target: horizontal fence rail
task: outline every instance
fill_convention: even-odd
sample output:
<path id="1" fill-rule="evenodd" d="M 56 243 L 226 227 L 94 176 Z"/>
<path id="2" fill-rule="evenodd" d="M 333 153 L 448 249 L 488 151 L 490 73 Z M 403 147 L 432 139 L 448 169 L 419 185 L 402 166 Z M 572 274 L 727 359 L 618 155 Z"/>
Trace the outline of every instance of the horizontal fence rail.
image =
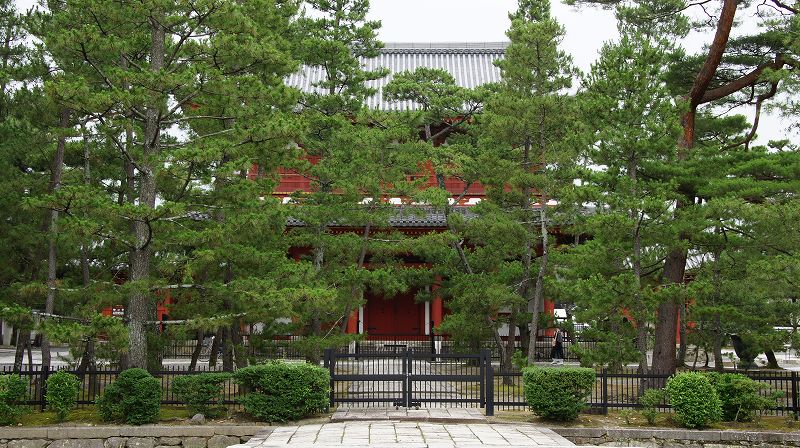
<path id="1" fill-rule="evenodd" d="M 51 370 L 42 370 L 38 368 L 13 372 L 12 366 L 3 366 L 0 373 L 5 374 L 17 373 L 28 382 L 28 400 L 21 404 L 38 407 L 44 410 L 46 403 L 45 399 L 47 378 L 52 374 L 58 371 L 63 371 L 78 376 L 81 384 L 80 392 L 77 403 L 79 407 L 85 407 L 96 404 L 97 399 L 101 396 L 107 386 L 116 380 L 121 371 L 117 369 L 92 369 L 81 372 L 69 367 L 55 368 Z M 173 380 L 178 376 L 193 375 L 208 372 L 221 372 L 221 369 L 198 368 L 195 372 L 178 366 L 149 372 L 160 381 L 162 392 L 161 405 L 185 405 L 175 396 L 172 386 Z M 237 384 L 232 379 L 228 379 L 223 383 L 222 392 L 222 404 L 239 408 L 239 403 L 237 399 L 244 395 Z"/>
<path id="2" fill-rule="evenodd" d="M 434 407 L 438 406 L 485 407 L 488 413 L 494 410 L 526 410 L 522 373 L 518 371 L 503 371 L 490 361 L 488 349 L 479 354 L 457 354 L 451 353 L 433 354 L 408 350 L 388 355 L 384 353 L 341 353 L 332 349 L 326 353 L 324 363 L 331 372 L 331 402 L 335 405 L 360 406 L 409 406 Z M 641 408 L 638 398 L 649 387 L 663 387 L 669 376 L 663 375 L 640 374 L 633 371 L 614 372 L 599 369 L 588 402 L 590 412 Z M 98 368 L 80 372 L 68 367 L 47 370 L 35 367 L 17 372 L 28 382 L 29 398 L 24 404 L 44 409 L 47 377 L 58 370 L 78 375 L 82 384 L 77 406 L 84 407 L 95 404 L 107 386 L 113 382 L 122 371 L 115 369 Z M 768 398 L 775 392 L 780 392 L 776 404 L 763 411 L 762 415 L 798 416 L 800 409 L 800 374 L 792 371 L 726 371 L 728 373 L 740 373 L 766 386 L 758 393 Z M 163 405 L 183 405 L 172 389 L 173 380 L 179 376 L 222 371 L 218 369 L 199 368 L 191 372 L 182 365 L 150 372 L 161 382 Z M 229 378 L 222 386 L 223 404 L 239 409 L 238 399 L 245 393 Z M 668 403 L 664 400 L 658 408 L 663 412 L 672 412 Z M 2 374 L 12 373 L 12 366 L 3 366 L 0 370 Z"/>
<path id="3" fill-rule="evenodd" d="M 606 413 L 610 410 L 641 408 L 638 399 L 646 389 L 654 387 L 660 388 L 664 386 L 670 375 L 643 374 L 630 372 L 610 372 L 604 369 L 597 371 L 597 377 L 588 404 L 590 412 L 601 412 Z M 774 391 L 781 394 L 775 405 L 761 411 L 762 415 L 798 416 L 800 412 L 800 393 L 798 389 L 800 377 L 796 371 L 732 371 L 728 370 L 723 373 L 740 373 L 766 386 L 758 392 L 765 397 L 771 397 Z M 494 371 L 494 406 L 500 409 L 524 409 L 528 407 L 525 399 L 521 372 L 500 372 Z M 657 407 L 663 412 L 672 412 L 666 399 Z"/>

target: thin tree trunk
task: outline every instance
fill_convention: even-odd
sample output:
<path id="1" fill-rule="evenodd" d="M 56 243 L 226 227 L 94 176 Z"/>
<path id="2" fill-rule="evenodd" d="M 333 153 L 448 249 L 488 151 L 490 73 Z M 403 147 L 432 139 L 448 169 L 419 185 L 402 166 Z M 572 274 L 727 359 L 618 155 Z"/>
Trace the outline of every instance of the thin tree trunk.
<path id="1" fill-rule="evenodd" d="M 196 340 L 197 342 L 192 352 L 190 364 L 188 368 L 189 371 L 195 371 L 197 366 L 198 362 L 203 346 L 203 335 L 204 337 L 203 331 L 198 330 L 196 333 Z"/>
<path id="2" fill-rule="evenodd" d="M 48 272 L 47 291 L 45 305 L 45 313 L 53 314 L 57 287 L 57 240 L 59 211 L 55 208 L 50 211 L 48 238 Z M 59 124 L 60 132 L 53 161 L 51 181 L 51 191 L 54 195 L 61 187 L 66 141 L 65 131 L 69 126 L 70 113 L 68 109 L 62 109 L 59 114 Z M 50 342 L 46 335 L 42 332 L 41 341 L 42 368 L 50 368 L 51 363 Z"/>
<path id="3" fill-rule="evenodd" d="M 130 280 L 135 283 L 129 299 L 129 317 L 128 328 L 130 345 L 129 363 L 130 367 L 147 368 L 147 332 L 146 321 L 155 319 L 153 301 L 148 285 L 150 274 L 152 227 L 148 217 L 144 217 L 134 221 L 135 246 L 131 253 L 130 268 Z M 151 159 L 160 152 L 160 130 L 161 102 L 156 98 L 152 98 L 145 108 L 143 156 L 139 163 L 140 184 L 139 189 L 139 205 L 149 209 L 155 209 L 157 192 L 155 167 Z M 165 58 L 165 31 L 161 14 L 157 17 L 151 16 L 149 20 L 151 29 L 150 69 L 153 73 L 157 73 L 164 68 Z"/>
<path id="4" fill-rule="evenodd" d="M 353 312 L 354 304 L 360 302 L 363 298 L 363 293 L 358 297 L 355 296 L 360 292 L 356 285 L 352 285 L 350 293 L 350 296 L 353 302 L 347 304 L 341 328 L 341 333 L 345 335 L 350 315 Z M 362 244 L 356 266 L 357 270 L 361 270 L 364 266 L 370 234 L 372 222 L 368 221 L 364 229 L 362 236 Z"/>
<path id="5" fill-rule="evenodd" d="M 220 342 L 223 336 L 222 333 L 222 328 L 217 329 L 215 336 L 212 343 L 211 350 L 209 357 L 209 367 L 216 367 L 218 357 L 218 353 L 220 345 Z"/>
<path id="6" fill-rule="evenodd" d="M 21 371 L 23 363 L 25 351 L 26 347 L 27 348 L 31 333 L 29 329 L 22 328 L 17 332 L 17 336 L 13 371 L 17 372 Z"/>

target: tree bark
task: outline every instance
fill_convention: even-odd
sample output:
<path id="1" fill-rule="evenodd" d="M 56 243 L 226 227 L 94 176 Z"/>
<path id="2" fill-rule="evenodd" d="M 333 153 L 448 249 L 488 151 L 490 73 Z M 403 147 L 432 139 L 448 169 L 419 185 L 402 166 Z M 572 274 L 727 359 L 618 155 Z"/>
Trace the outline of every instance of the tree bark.
<path id="1" fill-rule="evenodd" d="M 59 211 L 54 208 L 50 211 L 48 239 L 48 272 L 47 291 L 45 305 L 45 313 L 53 314 L 57 285 L 57 240 Z M 66 141 L 65 131 L 69 126 L 70 113 L 68 109 L 62 109 L 59 114 L 59 128 L 60 132 L 53 161 L 51 180 L 51 191 L 54 195 L 61 187 Z M 46 335 L 42 333 L 41 345 L 42 367 L 49 369 L 51 364 L 50 342 Z"/>
<path id="2" fill-rule="evenodd" d="M 129 355 L 129 367 L 147 368 L 147 332 L 146 321 L 155 320 L 153 300 L 147 284 L 150 276 L 151 249 L 150 244 L 153 237 L 150 217 L 145 216 L 133 221 L 135 245 L 130 258 L 130 280 L 135 283 L 129 299 L 128 326 L 130 350 Z M 143 156 L 138 165 L 140 178 L 139 193 L 139 205 L 147 209 L 155 209 L 157 192 L 155 165 L 151 159 L 160 152 L 160 131 L 161 103 L 159 98 L 155 97 L 150 100 L 145 109 Z M 164 68 L 165 56 L 165 30 L 162 23 L 163 18 L 159 15 L 149 18 L 151 36 L 150 55 L 150 69 L 156 76 Z"/>
<path id="3" fill-rule="evenodd" d="M 190 364 L 188 370 L 192 372 L 196 370 L 199 358 L 203 347 L 203 343 L 204 335 L 203 331 L 197 330 L 195 337 L 197 342 L 192 352 Z"/>
<path id="4" fill-rule="evenodd" d="M 25 350 L 28 347 L 31 333 L 30 329 L 21 328 L 17 333 L 17 337 L 14 361 L 13 370 L 15 372 L 21 371 L 23 363 Z"/>

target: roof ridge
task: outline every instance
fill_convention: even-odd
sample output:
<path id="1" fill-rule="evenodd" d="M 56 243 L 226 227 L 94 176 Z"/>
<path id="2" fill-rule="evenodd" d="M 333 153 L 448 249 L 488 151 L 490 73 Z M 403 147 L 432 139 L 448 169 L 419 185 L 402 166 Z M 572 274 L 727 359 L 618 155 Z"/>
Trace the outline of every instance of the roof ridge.
<path id="1" fill-rule="evenodd" d="M 435 42 L 421 43 L 417 42 L 403 43 L 396 43 L 385 43 L 383 48 L 379 51 L 383 53 L 398 54 L 425 53 L 470 54 L 503 54 L 510 42 Z"/>

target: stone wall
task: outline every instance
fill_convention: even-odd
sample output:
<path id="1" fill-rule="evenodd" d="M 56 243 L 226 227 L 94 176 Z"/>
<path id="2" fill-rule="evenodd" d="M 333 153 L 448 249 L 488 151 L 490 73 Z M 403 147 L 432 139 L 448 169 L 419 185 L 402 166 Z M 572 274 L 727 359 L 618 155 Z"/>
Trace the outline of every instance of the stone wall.
<path id="1" fill-rule="evenodd" d="M 263 426 L 162 426 L 110 426 L 76 427 L 59 426 L 30 428 L 18 427 L 0 428 L 0 448 L 223 448 L 248 441 L 257 434 L 267 432 L 271 429 Z"/>
<path id="2" fill-rule="evenodd" d="M 734 446 L 741 446 L 771 448 L 776 447 L 800 447 L 800 432 L 765 432 L 722 430 L 643 429 L 612 428 L 551 428 L 558 434 L 579 445 L 657 448 L 681 447 L 700 448 L 718 448 Z"/>

